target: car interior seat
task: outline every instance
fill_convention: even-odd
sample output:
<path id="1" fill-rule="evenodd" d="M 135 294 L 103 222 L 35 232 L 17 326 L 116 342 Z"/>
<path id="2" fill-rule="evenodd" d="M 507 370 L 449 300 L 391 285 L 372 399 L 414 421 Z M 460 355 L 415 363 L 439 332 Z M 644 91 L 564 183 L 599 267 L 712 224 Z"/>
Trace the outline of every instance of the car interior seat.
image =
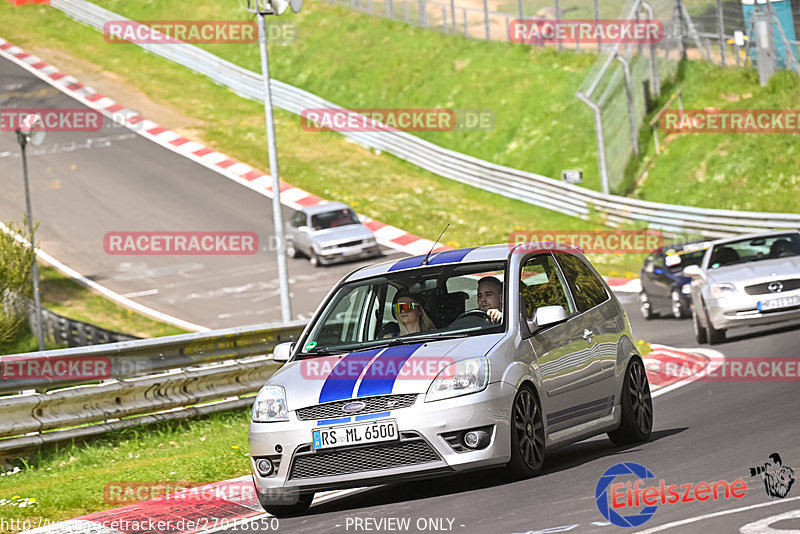
<path id="1" fill-rule="evenodd" d="M 469 295 L 465 292 L 455 292 L 453 293 L 448 293 L 436 296 L 432 299 L 430 304 L 425 308 L 432 320 L 438 328 L 443 328 L 449 325 L 460 315 L 465 312 L 466 301 Z"/>
<path id="2" fill-rule="evenodd" d="M 740 256 L 737 251 L 729 247 L 722 246 L 714 251 L 710 260 L 710 265 L 720 264 L 718 266 L 723 266 L 740 261 Z"/>

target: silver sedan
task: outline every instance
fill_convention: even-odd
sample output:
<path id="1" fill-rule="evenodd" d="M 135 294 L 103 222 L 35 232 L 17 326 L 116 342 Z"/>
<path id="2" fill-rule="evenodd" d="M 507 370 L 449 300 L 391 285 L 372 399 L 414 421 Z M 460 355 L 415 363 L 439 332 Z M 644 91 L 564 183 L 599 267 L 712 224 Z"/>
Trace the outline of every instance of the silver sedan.
<path id="1" fill-rule="evenodd" d="M 698 343 L 719 343 L 725 341 L 726 329 L 742 326 L 753 326 L 800 319 L 800 231 L 784 231 L 750 235 L 714 241 L 707 251 L 700 266 L 690 266 L 683 270 L 685 275 L 694 277 L 691 284 L 694 330 Z"/>
<path id="2" fill-rule="evenodd" d="M 292 257 L 306 255 L 314 266 L 377 256 L 381 256 L 381 250 L 372 231 L 363 225 L 349 206 L 339 202 L 331 202 L 304 208 L 294 214 L 286 228 L 287 254 Z"/>

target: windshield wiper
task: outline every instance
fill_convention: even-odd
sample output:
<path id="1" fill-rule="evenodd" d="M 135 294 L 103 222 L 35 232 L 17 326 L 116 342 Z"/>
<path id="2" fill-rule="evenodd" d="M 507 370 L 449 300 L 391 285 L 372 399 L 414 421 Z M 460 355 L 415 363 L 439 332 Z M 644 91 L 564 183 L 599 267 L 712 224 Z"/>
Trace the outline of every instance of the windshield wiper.
<path id="1" fill-rule="evenodd" d="M 300 354 L 301 357 L 312 357 L 325 356 L 345 354 L 351 351 L 347 350 L 325 349 L 323 348 L 315 348 L 310 351 Z"/>
<path id="2" fill-rule="evenodd" d="M 424 341 L 424 342 L 467 337 L 468 333 L 459 333 L 457 334 L 443 334 L 422 336 L 407 338 L 395 338 L 390 340 L 384 345 L 389 346 L 395 346 Z"/>

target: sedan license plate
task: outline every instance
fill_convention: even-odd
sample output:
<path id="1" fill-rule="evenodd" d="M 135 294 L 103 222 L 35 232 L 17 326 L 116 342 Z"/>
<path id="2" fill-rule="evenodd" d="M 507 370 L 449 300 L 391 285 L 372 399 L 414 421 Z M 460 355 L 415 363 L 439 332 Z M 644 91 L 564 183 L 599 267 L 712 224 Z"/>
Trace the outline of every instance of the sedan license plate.
<path id="1" fill-rule="evenodd" d="M 362 444 L 396 440 L 400 438 L 396 421 L 391 420 L 359 424 L 338 426 L 326 428 L 319 428 L 312 431 L 313 448 L 316 450 L 328 448 Z"/>
<path id="2" fill-rule="evenodd" d="M 790 296 L 788 297 L 778 298 L 769 300 L 759 301 L 757 306 L 758 310 L 763 311 L 792 307 L 796 306 L 800 306 L 800 296 Z"/>

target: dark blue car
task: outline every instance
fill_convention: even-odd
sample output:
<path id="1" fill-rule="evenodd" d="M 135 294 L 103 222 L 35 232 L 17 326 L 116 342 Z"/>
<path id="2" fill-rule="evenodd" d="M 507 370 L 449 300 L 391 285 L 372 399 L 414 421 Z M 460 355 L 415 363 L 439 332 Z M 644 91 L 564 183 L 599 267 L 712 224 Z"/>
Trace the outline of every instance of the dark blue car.
<path id="1" fill-rule="evenodd" d="M 676 318 L 688 318 L 691 314 L 691 293 L 690 286 L 691 278 L 683 276 L 682 271 L 687 265 L 699 265 L 710 243 L 703 241 L 690 241 L 663 246 L 651 252 L 645 260 L 640 273 L 640 277 L 642 288 L 640 295 L 640 309 L 643 317 L 648 320 L 662 312 L 666 312 Z"/>

